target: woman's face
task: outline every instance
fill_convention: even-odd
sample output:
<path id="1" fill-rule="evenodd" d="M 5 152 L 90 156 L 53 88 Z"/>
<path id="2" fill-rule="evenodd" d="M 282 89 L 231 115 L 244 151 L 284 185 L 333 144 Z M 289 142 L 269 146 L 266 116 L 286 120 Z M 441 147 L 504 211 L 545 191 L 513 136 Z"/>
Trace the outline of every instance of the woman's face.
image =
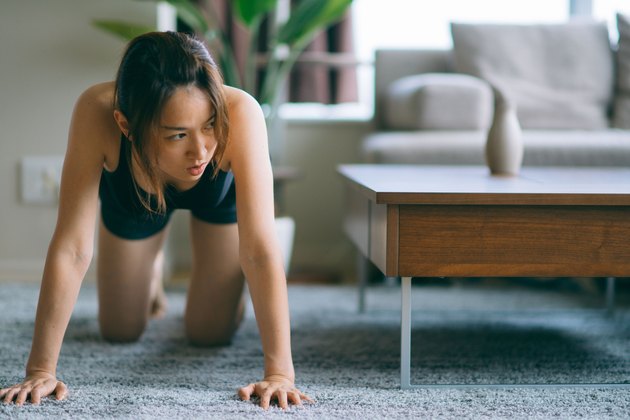
<path id="1" fill-rule="evenodd" d="M 171 184 L 181 190 L 189 189 L 198 181 L 212 158 L 217 145 L 214 134 L 214 127 L 215 114 L 208 97 L 203 91 L 194 86 L 185 86 L 177 88 L 172 96 L 165 104 L 162 111 L 157 132 L 159 146 L 157 155 L 158 167 L 167 183 Z"/>

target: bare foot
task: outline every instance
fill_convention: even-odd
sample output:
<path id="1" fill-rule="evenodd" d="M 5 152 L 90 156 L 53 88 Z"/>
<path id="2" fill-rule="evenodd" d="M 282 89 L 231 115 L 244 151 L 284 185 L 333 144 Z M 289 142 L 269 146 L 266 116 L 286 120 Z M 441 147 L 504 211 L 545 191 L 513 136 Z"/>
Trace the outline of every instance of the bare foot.
<path id="1" fill-rule="evenodd" d="M 168 305 L 166 296 L 163 285 L 159 277 L 156 282 L 154 279 L 152 294 L 150 312 L 150 319 L 159 319 L 163 318 L 166 314 Z"/>

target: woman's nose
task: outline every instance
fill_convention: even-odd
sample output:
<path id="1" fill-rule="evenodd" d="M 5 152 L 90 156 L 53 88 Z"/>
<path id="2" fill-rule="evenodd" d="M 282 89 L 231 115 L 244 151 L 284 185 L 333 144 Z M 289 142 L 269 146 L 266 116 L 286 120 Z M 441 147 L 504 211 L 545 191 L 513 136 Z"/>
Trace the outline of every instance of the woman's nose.
<path id="1" fill-rule="evenodd" d="M 207 141 L 203 135 L 197 135 L 191 137 L 190 145 L 188 151 L 188 155 L 192 158 L 199 160 L 204 160 L 208 149 L 207 145 Z"/>

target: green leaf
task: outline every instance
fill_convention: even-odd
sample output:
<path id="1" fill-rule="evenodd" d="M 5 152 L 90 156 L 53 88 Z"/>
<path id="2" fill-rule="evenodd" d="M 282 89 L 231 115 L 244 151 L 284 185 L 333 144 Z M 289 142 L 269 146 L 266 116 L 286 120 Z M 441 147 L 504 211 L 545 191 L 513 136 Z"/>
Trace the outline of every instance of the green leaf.
<path id="1" fill-rule="evenodd" d="M 178 18 L 179 18 L 195 31 L 203 34 L 207 32 L 209 28 L 206 18 L 203 14 L 198 6 L 189 0 L 165 0 L 176 9 Z"/>
<path id="2" fill-rule="evenodd" d="M 126 41 L 128 41 L 136 37 L 145 33 L 155 31 L 155 27 L 126 22 L 115 20 L 92 20 L 93 25 L 104 31 L 114 35 Z"/>
<path id="3" fill-rule="evenodd" d="M 297 7 L 293 10 L 289 19 L 280 29 L 278 36 L 279 43 L 294 45 L 302 43 L 315 34 L 317 30 L 322 29 L 340 19 L 352 2 L 352 0 L 305 0 L 298 3 Z"/>
<path id="4" fill-rule="evenodd" d="M 233 5 L 233 9 L 236 15 L 247 27 L 251 27 L 256 22 L 257 18 L 261 18 L 267 13 L 276 8 L 277 0 L 231 0 Z"/>

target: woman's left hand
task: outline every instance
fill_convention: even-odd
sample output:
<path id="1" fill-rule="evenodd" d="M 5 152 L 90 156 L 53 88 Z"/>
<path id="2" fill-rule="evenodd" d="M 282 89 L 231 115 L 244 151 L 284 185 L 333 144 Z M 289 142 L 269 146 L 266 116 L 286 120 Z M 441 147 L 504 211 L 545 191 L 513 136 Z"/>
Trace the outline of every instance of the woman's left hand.
<path id="1" fill-rule="evenodd" d="M 265 377 L 261 382 L 252 383 L 239 389 L 238 394 L 242 401 L 249 401 L 252 396 L 258 396 L 260 400 L 259 403 L 264 410 L 268 409 L 272 400 L 276 400 L 280 408 L 288 410 L 289 404 L 298 405 L 302 405 L 302 402 L 314 402 L 311 398 L 297 389 L 292 381 L 284 377 L 275 375 Z"/>

